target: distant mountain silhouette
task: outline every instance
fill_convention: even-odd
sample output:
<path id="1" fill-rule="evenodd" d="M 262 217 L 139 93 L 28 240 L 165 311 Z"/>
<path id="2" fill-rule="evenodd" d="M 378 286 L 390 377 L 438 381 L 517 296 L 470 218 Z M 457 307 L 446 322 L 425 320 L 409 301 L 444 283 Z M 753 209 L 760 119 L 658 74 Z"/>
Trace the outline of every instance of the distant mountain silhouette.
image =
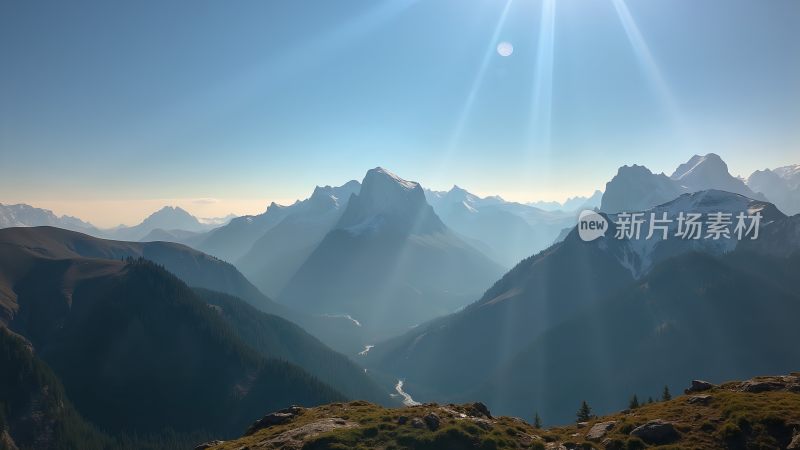
<path id="1" fill-rule="evenodd" d="M 62 216 L 56 216 L 52 211 L 35 207 L 25 204 L 6 205 L 0 204 L 0 228 L 45 226 L 52 226 L 99 236 L 100 231 L 91 224 L 74 217 L 64 215 Z"/>
<path id="2" fill-rule="evenodd" d="M 558 211 L 558 210 L 567 212 L 578 211 L 586 209 L 592 209 L 600 207 L 603 192 L 599 190 L 596 190 L 590 197 L 578 196 L 568 198 L 563 204 L 556 201 L 538 201 L 526 203 L 531 206 L 547 211 Z"/>
<path id="3" fill-rule="evenodd" d="M 601 204 L 600 210 L 608 213 L 640 211 L 646 210 L 654 206 L 665 203 L 686 192 L 686 190 L 670 178 L 663 174 L 654 174 L 644 166 L 633 165 L 620 167 L 617 174 L 606 185 Z"/>
<path id="4" fill-rule="evenodd" d="M 290 207 L 279 205 L 272 202 L 264 213 L 253 216 L 241 216 L 233 219 L 227 224 L 186 240 L 185 244 L 229 262 L 235 262 L 250 250 L 255 241 L 259 239 L 264 233 L 277 224 L 289 213 Z"/>
<path id="5" fill-rule="evenodd" d="M 763 194 L 781 210 L 788 215 L 792 215 L 800 213 L 800 165 L 793 165 L 791 166 L 786 166 L 771 170 L 770 169 L 758 170 L 751 174 L 746 183 L 752 190 Z"/>
<path id="6" fill-rule="evenodd" d="M 358 193 L 361 185 L 356 181 L 351 181 L 340 187 L 317 187 L 309 198 L 287 208 L 285 217 L 266 231 L 252 245 L 251 249 L 235 263 L 262 291 L 271 296 L 276 296 L 284 288 L 286 284 L 325 236 L 337 223 L 352 194 Z"/>
<path id="7" fill-rule="evenodd" d="M 507 267 L 511 267 L 523 259 L 549 246 L 556 238 L 562 229 L 575 224 L 575 214 L 543 210 L 527 205 L 506 201 L 499 197 L 491 197 L 481 198 L 455 185 L 449 192 L 426 191 L 426 198 L 442 221 L 455 232 L 467 238 L 472 242 L 478 241 L 477 247 L 493 259 Z"/>
<path id="8" fill-rule="evenodd" d="M 695 155 L 687 162 L 680 165 L 670 177 L 663 174 L 654 174 L 646 167 L 634 165 L 621 167 L 615 177 L 607 183 L 599 209 L 607 213 L 642 211 L 667 202 L 682 194 L 712 189 L 725 191 L 742 195 L 756 200 L 767 200 L 764 196 L 754 192 L 741 180 L 729 174 L 726 164 L 717 154 L 711 153 L 703 156 Z"/>
<path id="9" fill-rule="evenodd" d="M 108 230 L 104 230 L 107 236 L 122 240 L 135 241 L 142 240 L 155 230 L 181 230 L 177 233 L 195 232 L 196 233 L 208 230 L 214 226 L 202 223 L 198 219 L 179 207 L 166 206 L 144 219 L 142 223 L 130 227 L 122 226 Z"/>

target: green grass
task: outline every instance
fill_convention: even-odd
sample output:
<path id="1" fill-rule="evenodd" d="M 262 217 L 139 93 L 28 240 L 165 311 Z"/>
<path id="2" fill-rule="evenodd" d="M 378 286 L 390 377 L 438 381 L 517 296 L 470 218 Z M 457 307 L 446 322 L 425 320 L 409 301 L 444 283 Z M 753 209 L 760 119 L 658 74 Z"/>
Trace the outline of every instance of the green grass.
<path id="1" fill-rule="evenodd" d="M 385 408 L 366 402 L 337 403 L 309 409 L 289 423 L 264 429 L 250 436 L 222 444 L 215 449 L 257 449 L 280 448 L 266 443 L 289 431 L 325 418 L 339 418 L 355 424 L 353 428 L 341 428 L 311 436 L 303 436 L 301 444 L 303 449 L 397 449 L 442 450 L 476 449 L 485 450 L 526 448 L 544 449 L 547 443 L 574 443 L 579 449 L 603 448 L 630 449 L 655 448 L 628 434 L 635 428 L 651 420 L 660 419 L 673 423 L 680 435 L 680 440 L 658 448 L 663 450 L 684 448 L 703 449 L 732 448 L 763 449 L 785 447 L 795 429 L 800 430 L 800 393 L 784 391 L 756 393 L 740 392 L 737 383 L 730 383 L 703 393 L 711 396 L 711 401 L 705 405 L 688 403 L 689 396 L 678 396 L 669 401 L 646 404 L 636 409 L 593 419 L 585 426 L 572 425 L 545 429 L 536 429 L 519 419 L 505 417 L 483 418 L 469 405 L 438 405 L 432 404 L 403 408 Z M 593 424 L 610 420 L 617 422 L 601 442 L 589 442 L 584 437 Z M 433 411 L 441 420 L 441 426 L 435 430 L 412 427 L 412 419 L 421 418 Z M 408 419 L 403 425 L 397 421 L 402 415 Z"/>

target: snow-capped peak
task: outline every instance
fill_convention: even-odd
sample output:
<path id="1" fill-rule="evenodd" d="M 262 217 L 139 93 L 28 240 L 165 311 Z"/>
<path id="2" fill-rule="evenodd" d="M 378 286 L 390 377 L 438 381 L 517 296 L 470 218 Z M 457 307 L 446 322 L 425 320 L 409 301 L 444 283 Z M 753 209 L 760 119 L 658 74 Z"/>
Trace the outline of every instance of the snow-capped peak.
<path id="1" fill-rule="evenodd" d="M 611 229 L 604 242 L 598 244 L 612 251 L 623 266 L 627 268 L 634 277 L 638 278 L 645 274 L 660 260 L 671 255 L 693 250 L 714 254 L 721 254 L 734 250 L 739 241 L 734 232 L 738 213 L 744 213 L 748 216 L 760 214 L 760 227 L 768 226 L 778 220 L 787 218 L 773 204 L 753 199 L 730 192 L 712 189 L 693 193 L 686 193 L 671 201 L 644 211 L 631 211 L 627 213 L 643 213 L 639 217 L 643 221 L 640 234 L 632 238 L 617 239 Z M 707 221 L 716 213 L 729 214 L 729 235 L 713 239 L 708 238 L 708 229 L 702 229 L 700 238 L 684 238 L 678 236 L 679 216 L 691 214 L 700 214 L 703 222 Z M 609 221 L 616 224 L 620 219 L 620 214 L 608 214 Z M 659 226 L 667 226 L 667 239 L 663 239 L 663 232 Z M 650 235 L 651 221 L 655 217 L 653 224 L 654 233 Z M 668 222 L 661 222 L 665 217 Z"/>
<path id="2" fill-rule="evenodd" d="M 379 167 L 367 172 L 361 186 L 360 192 L 351 199 L 340 220 L 339 227 L 361 234 L 365 229 L 373 231 L 386 226 L 406 230 L 412 229 L 416 232 L 430 232 L 441 231 L 444 227 L 427 202 L 422 188 L 418 183 L 405 180 L 383 168 Z"/>
<path id="3" fill-rule="evenodd" d="M 680 165 L 670 177 L 675 180 L 680 180 L 690 176 L 701 168 L 708 172 L 712 171 L 718 173 L 723 173 L 728 176 L 728 170 L 727 165 L 717 154 L 711 153 L 704 155 L 695 155 L 688 161 Z"/>
<path id="4" fill-rule="evenodd" d="M 796 189 L 800 188 L 800 164 L 792 165 L 780 167 L 773 170 L 774 173 L 784 180 L 787 185 L 792 189 Z"/>
<path id="5" fill-rule="evenodd" d="M 415 182 L 409 181 L 403 179 L 391 172 L 381 167 L 376 167 L 376 168 L 369 170 L 366 175 L 364 181 L 365 185 L 369 179 L 375 179 L 378 177 L 388 178 L 403 188 L 408 190 L 412 190 L 418 188 L 419 184 Z"/>

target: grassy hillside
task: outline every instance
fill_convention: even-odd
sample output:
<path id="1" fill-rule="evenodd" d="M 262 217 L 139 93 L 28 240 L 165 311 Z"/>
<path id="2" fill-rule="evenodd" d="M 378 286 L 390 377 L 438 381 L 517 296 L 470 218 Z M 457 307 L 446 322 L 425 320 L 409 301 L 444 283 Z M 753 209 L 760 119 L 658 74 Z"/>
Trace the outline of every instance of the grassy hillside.
<path id="1" fill-rule="evenodd" d="M 244 437 L 233 441 L 208 443 L 208 447 L 216 450 L 249 449 L 429 449 L 433 450 L 484 449 L 641 449 L 645 448 L 682 449 L 756 448 L 761 449 L 790 448 L 793 441 L 800 445 L 800 374 L 780 377 L 763 377 L 743 382 L 729 382 L 702 392 L 696 392 L 603 417 L 591 417 L 588 421 L 568 426 L 540 429 L 516 418 L 492 416 L 478 404 L 446 405 L 427 404 L 413 407 L 388 409 L 364 402 L 338 403 L 310 409 L 298 408 L 267 416 L 252 427 Z M 654 423 L 666 430 L 659 436 L 653 432 Z M 638 427 L 649 424 L 649 433 Z M 267 425 L 269 421 L 282 423 Z"/>

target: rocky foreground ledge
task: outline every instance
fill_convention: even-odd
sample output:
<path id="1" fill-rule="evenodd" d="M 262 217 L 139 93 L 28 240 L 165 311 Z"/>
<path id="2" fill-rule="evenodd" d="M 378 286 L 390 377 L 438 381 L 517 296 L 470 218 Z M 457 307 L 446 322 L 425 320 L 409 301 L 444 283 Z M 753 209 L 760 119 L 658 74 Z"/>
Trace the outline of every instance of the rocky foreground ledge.
<path id="1" fill-rule="evenodd" d="M 215 441 L 198 446 L 196 450 L 215 449 L 255 450 L 260 449 L 427 449 L 433 450 L 482 449 L 607 449 L 672 448 L 712 449 L 725 448 L 800 449 L 800 372 L 782 376 L 759 377 L 746 381 L 725 383 L 718 386 L 695 379 L 682 396 L 568 426 L 537 429 L 521 419 L 510 417 L 494 417 L 483 404 L 447 405 L 429 404 L 400 408 L 385 408 L 366 402 L 337 403 L 313 408 L 292 407 L 269 414 L 253 424 L 242 438 L 231 441 Z"/>

